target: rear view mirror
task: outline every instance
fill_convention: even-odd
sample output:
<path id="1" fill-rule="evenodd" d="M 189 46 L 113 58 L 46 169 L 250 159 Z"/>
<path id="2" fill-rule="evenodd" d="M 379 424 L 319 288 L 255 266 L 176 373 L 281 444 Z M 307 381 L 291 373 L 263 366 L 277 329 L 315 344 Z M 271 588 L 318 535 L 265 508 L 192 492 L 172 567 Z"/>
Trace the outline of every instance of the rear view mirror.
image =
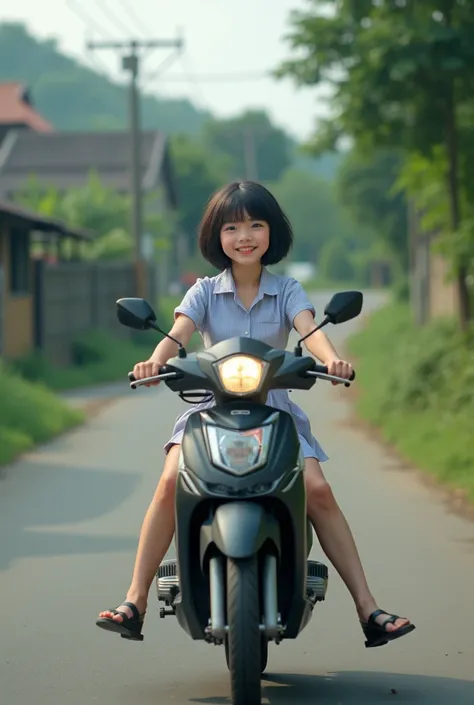
<path id="1" fill-rule="evenodd" d="M 151 328 L 156 329 L 156 316 L 153 310 L 146 300 L 139 298 L 121 298 L 116 302 L 117 310 L 117 316 L 120 323 L 128 327 L 138 330 L 147 330 Z"/>
<path id="2" fill-rule="evenodd" d="M 339 324 L 355 318 L 359 315 L 362 309 L 363 301 L 363 293 L 356 291 L 340 292 L 335 294 L 325 308 L 324 313 L 331 324 Z"/>

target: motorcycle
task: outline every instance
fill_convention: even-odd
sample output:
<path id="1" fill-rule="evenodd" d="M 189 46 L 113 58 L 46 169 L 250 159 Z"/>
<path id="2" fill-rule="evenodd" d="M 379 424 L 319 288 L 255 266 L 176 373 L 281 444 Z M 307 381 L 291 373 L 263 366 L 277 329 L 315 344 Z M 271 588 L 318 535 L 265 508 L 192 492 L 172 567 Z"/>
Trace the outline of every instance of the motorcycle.
<path id="1" fill-rule="evenodd" d="M 159 380 L 190 404 L 212 399 L 216 404 L 189 416 L 182 441 L 176 492 L 176 559 L 163 561 L 156 576 L 158 600 L 164 604 L 159 617 L 173 616 L 192 639 L 223 646 L 230 675 L 233 705 L 261 705 L 261 676 L 267 665 L 269 641 L 279 645 L 284 639 L 296 639 L 309 622 L 315 605 L 325 599 L 328 585 L 328 568 L 322 563 L 308 559 L 312 546 L 312 527 L 307 517 L 304 478 L 304 460 L 292 415 L 264 404 L 270 389 L 311 389 L 318 379 L 339 382 L 349 388 L 351 381 L 330 375 L 326 367 L 317 364 L 313 358 L 302 355 L 302 341 L 329 323 L 339 324 L 357 317 L 362 309 L 363 297 L 360 292 L 342 292 L 335 294 L 326 307 L 324 320 L 297 344 L 293 352 L 276 349 L 254 339 L 239 337 L 226 340 L 200 352 L 188 354 L 182 344 L 159 328 L 152 307 L 143 299 L 125 298 L 117 300 L 117 316 L 122 325 L 141 330 L 153 329 L 174 340 L 179 351 L 155 376 L 137 380 L 129 373 L 131 389 Z"/>

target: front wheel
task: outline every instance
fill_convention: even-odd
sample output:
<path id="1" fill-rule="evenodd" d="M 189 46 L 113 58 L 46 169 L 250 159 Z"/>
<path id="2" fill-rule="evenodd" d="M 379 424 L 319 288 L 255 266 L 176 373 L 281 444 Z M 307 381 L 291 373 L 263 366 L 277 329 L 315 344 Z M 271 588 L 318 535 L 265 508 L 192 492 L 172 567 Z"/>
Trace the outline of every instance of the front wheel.
<path id="1" fill-rule="evenodd" d="M 226 641 L 226 655 L 231 677 L 232 705 L 261 705 L 261 691 L 262 655 L 261 651 L 262 637 L 260 630 L 259 577 L 257 556 L 243 560 L 227 559 L 227 620 L 229 629 Z"/>
<path id="2" fill-rule="evenodd" d="M 260 651 L 261 655 L 261 675 L 265 672 L 267 666 L 268 660 L 268 640 L 266 636 L 262 634 L 261 637 L 261 647 Z M 230 671 L 230 666 L 229 643 L 227 636 L 225 642 L 225 653 L 227 666 Z"/>

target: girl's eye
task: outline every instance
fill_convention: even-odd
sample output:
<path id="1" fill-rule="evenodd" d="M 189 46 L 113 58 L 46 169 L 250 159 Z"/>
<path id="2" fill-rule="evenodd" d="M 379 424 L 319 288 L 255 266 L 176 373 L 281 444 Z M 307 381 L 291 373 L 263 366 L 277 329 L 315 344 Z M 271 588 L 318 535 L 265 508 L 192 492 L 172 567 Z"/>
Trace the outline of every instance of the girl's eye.
<path id="1" fill-rule="evenodd" d="M 259 228 L 263 227 L 264 226 L 260 223 L 253 223 L 252 227 Z"/>
<path id="2" fill-rule="evenodd" d="M 231 225 L 224 227 L 225 232 L 226 231 L 228 231 L 235 230 L 235 226 Z"/>

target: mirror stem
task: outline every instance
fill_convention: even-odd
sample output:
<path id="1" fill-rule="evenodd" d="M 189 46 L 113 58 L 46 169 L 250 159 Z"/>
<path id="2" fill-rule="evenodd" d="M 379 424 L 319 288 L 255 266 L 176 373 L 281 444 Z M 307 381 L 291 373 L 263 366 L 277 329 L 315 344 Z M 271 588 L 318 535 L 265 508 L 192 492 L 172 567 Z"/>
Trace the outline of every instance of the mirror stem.
<path id="1" fill-rule="evenodd" d="M 187 358 L 187 353 L 184 347 L 181 342 L 161 329 L 156 323 L 150 322 L 149 324 L 151 328 L 162 334 L 171 340 L 178 345 L 178 357 L 183 358 Z"/>
<path id="2" fill-rule="evenodd" d="M 309 337 L 324 327 L 331 322 L 330 318 L 326 316 L 322 323 L 299 340 L 298 341 L 296 346 L 294 350 L 294 354 L 299 357 L 303 356 L 302 355 L 302 343 Z"/>

